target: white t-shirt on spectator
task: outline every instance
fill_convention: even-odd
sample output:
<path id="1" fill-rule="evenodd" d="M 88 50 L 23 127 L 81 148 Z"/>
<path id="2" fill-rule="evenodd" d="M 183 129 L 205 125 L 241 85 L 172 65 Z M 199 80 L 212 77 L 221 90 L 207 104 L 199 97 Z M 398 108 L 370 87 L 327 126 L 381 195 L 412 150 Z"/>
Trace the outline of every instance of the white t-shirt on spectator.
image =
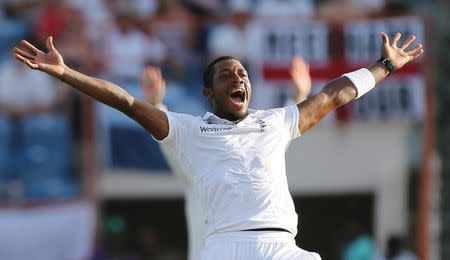
<path id="1" fill-rule="evenodd" d="M 277 17 L 296 16 L 300 16 L 305 18 L 309 18 L 313 16 L 315 12 L 314 2 L 310 0 L 264 0 L 259 3 L 256 8 L 256 14 L 261 17 Z"/>
<path id="2" fill-rule="evenodd" d="M 146 37 L 139 31 L 133 30 L 126 33 L 122 33 L 118 30 L 114 28 L 107 36 L 105 43 L 104 49 L 107 59 L 106 68 L 107 66 L 106 73 L 113 79 L 134 79 L 137 81 L 145 67 L 147 61 L 161 61 L 165 56 L 165 49 L 161 42 L 155 39 L 150 39 Z"/>
<path id="3" fill-rule="evenodd" d="M 8 106 L 15 109 L 23 109 L 35 105 L 43 105 L 52 104 L 57 97 L 56 94 L 56 88 L 54 80 L 50 76 L 38 71 L 32 70 L 15 60 L 8 60 L 0 65 L 0 104 Z"/>
<path id="4" fill-rule="evenodd" d="M 231 24 L 224 24 L 216 27 L 212 30 L 208 40 L 208 48 L 210 53 L 216 56 L 227 55 L 231 55 L 236 57 L 242 59 L 248 60 L 255 56 L 255 49 L 252 45 L 255 41 L 252 40 L 252 36 L 248 29 L 240 30 L 235 26 Z"/>
<path id="5" fill-rule="evenodd" d="M 243 60 L 243 61 L 253 63 L 258 63 L 258 60 L 261 59 L 261 44 L 260 37 L 261 30 L 256 24 L 249 22 L 244 30 L 240 30 L 234 24 L 225 24 L 219 25 L 212 30 L 207 42 L 208 46 L 208 52 L 215 57 L 226 55 L 230 55 Z"/>
<path id="6" fill-rule="evenodd" d="M 67 0 L 68 4 L 72 7 L 76 8 L 82 12 L 84 18 L 86 18 L 86 32 L 90 40 L 94 42 L 99 42 L 103 34 L 99 32 L 105 31 L 111 23 L 113 23 L 112 15 L 111 14 L 105 5 L 105 1 L 79 0 Z"/>
<path id="7" fill-rule="evenodd" d="M 161 141 L 177 160 L 177 164 L 184 169 L 183 171 L 199 199 L 204 210 L 204 222 L 207 228 L 206 234 L 261 228 L 283 228 L 289 231 L 295 236 L 297 232 L 297 216 L 292 198 L 289 192 L 286 175 L 285 152 L 291 140 L 299 136 L 298 125 L 299 115 L 296 105 L 284 108 L 251 111 L 247 117 L 236 124 L 208 113 L 203 118 L 170 112 L 166 112 L 169 123 L 169 135 Z"/>

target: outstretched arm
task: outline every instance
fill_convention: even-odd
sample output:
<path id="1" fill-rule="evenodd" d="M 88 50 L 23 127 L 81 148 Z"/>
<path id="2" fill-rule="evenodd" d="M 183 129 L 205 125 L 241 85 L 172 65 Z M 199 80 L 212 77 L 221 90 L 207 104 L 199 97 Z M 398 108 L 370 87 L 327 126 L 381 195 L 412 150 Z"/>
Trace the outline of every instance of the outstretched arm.
<path id="1" fill-rule="evenodd" d="M 363 94 L 357 92 L 362 90 L 361 86 L 357 86 L 347 77 L 340 77 L 330 82 L 317 94 L 309 98 L 303 102 L 297 105 L 300 115 L 299 125 L 298 126 L 300 133 L 304 133 L 314 126 L 330 112 L 342 105 L 346 104 Z M 409 62 L 420 56 L 423 52 L 423 48 L 421 44 L 416 45 L 415 47 L 407 51 L 406 49 L 415 39 L 414 35 L 409 36 L 405 42 L 399 48 L 397 45 L 401 35 L 397 33 L 391 43 L 388 37 L 385 33 L 381 33 L 383 40 L 381 48 L 381 56 L 390 60 L 395 69 L 399 69 Z M 377 62 L 371 65 L 367 68 L 373 78 L 369 80 L 374 80 L 375 84 L 379 82 L 389 75 L 389 71 L 385 65 Z"/>
<path id="2" fill-rule="evenodd" d="M 166 114 L 148 103 L 137 100 L 122 88 L 110 82 L 88 76 L 71 69 L 64 64 L 63 58 L 56 49 L 53 44 L 52 37 L 48 37 L 46 44 L 48 49 L 48 53 L 43 52 L 25 40 L 20 42 L 24 50 L 17 47 L 13 49 L 16 58 L 32 69 L 39 70 L 61 80 L 76 89 L 99 101 L 124 113 L 136 121 L 148 131 L 156 138 L 161 140 L 167 136 L 169 128 Z"/>

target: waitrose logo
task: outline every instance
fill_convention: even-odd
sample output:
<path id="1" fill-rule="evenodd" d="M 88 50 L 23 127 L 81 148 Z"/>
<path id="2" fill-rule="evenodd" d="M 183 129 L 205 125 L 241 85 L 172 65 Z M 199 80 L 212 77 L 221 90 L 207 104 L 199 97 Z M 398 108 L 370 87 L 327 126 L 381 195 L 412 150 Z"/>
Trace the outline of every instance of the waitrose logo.
<path id="1" fill-rule="evenodd" d="M 231 125 L 230 127 L 223 127 L 207 126 L 200 126 L 200 131 L 203 132 L 218 132 L 223 131 L 230 130 L 232 129 Z"/>

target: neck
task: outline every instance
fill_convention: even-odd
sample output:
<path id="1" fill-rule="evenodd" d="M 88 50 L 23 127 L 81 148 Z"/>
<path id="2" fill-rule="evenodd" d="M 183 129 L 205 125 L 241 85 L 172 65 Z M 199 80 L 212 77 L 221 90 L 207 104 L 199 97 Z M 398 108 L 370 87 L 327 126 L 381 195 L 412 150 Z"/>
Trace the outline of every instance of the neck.
<path id="1" fill-rule="evenodd" d="M 231 114 L 216 112 L 213 113 L 220 118 L 225 119 L 231 122 L 236 123 L 240 122 L 241 121 L 247 117 L 248 113 L 248 111 L 247 111 L 242 115 Z"/>

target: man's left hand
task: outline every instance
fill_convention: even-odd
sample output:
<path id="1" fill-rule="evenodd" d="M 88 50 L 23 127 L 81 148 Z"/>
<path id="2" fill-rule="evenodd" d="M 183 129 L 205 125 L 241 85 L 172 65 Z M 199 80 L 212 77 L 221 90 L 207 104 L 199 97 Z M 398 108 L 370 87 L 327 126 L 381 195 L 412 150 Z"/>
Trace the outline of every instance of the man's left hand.
<path id="1" fill-rule="evenodd" d="M 387 34 L 381 31 L 381 35 L 383 39 L 383 43 L 381 47 L 381 53 L 382 57 L 387 58 L 390 60 L 395 69 L 399 69 L 409 62 L 417 58 L 424 52 L 422 44 L 418 44 L 411 49 L 410 50 L 406 50 L 409 46 L 415 39 L 415 35 L 410 35 L 400 47 L 397 46 L 401 37 L 401 34 L 397 32 L 393 39 L 391 43 Z"/>

